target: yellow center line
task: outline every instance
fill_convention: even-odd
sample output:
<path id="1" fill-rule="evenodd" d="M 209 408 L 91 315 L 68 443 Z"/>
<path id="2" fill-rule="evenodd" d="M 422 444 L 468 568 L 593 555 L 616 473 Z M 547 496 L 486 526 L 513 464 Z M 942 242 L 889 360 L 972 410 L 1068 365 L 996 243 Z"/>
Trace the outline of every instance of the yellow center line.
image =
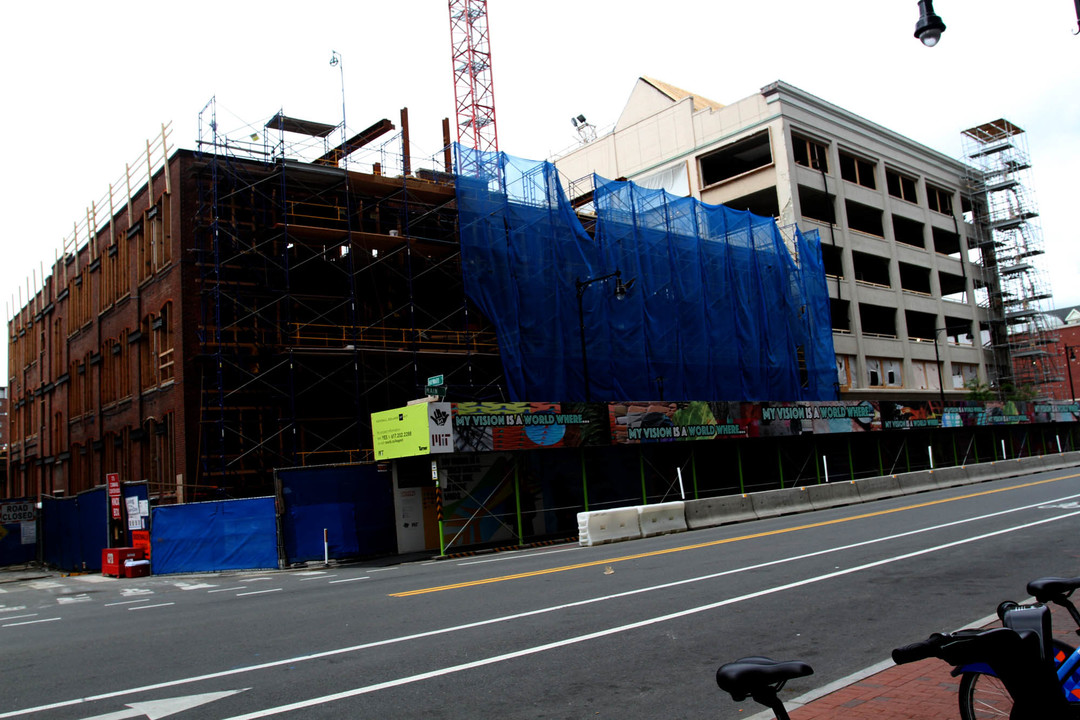
<path id="1" fill-rule="evenodd" d="M 738 542 L 823 527 L 937 505 L 1031 487 L 1072 478 L 1080 477 L 1079 473 L 974 493 L 848 517 L 723 539 L 630 555 L 526 572 L 390 594 L 389 597 L 406 597 L 535 577 L 602 565 L 606 565 Z"/>

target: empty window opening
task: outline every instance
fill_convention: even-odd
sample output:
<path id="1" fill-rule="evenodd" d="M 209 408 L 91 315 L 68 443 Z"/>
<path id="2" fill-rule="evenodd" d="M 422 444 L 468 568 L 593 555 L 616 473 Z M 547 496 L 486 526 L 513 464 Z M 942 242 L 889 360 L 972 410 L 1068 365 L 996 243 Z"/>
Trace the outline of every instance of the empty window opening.
<path id="1" fill-rule="evenodd" d="M 975 338 L 972 334 L 973 324 L 971 320 L 963 318 L 950 316 L 945 316 L 945 329 L 942 333 L 947 339 L 948 343 L 955 345 L 972 346 L 975 344 Z"/>
<path id="2" fill-rule="evenodd" d="M 926 188 L 928 203 L 930 209 L 943 214 L 952 214 L 952 192 L 932 186 L 928 184 Z"/>
<path id="3" fill-rule="evenodd" d="M 860 320 L 863 334 L 869 336 L 890 337 L 897 338 L 896 313 L 895 308 L 863 303 L 859 303 Z"/>
<path id="4" fill-rule="evenodd" d="M 901 243 L 924 249 L 925 245 L 924 225 L 922 223 L 899 216 L 893 214 L 892 221 L 895 241 Z"/>
<path id="5" fill-rule="evenodd" d="M 826 144 L 792 133 L 792 141 L 794 158 L 797 164 L 817 170 L 829 172 L 827 156 L 829 151 Z"/>
<path id="6" fill-rule="evenodd" d="M 955 256 L 959 256 L 961 251 L 960 237 L 957 233 L 939 228 L 933 227 L 932 232 L 935 252 L 946 255 Z"/>
<path id="7" fill-rule="evenodd" d="M 852 257 L 854 277 L 858 282 L 887 287 L 891 287 L 890 268 L 890 259 L 883 257 L 860 252 L 853 252 Z"/>
<path id="8" fill-rule="evenodd" d="M 905 316 L 907 324 L 908 335 L 911 339 L 934 342 L 937 332 L 937 316 L 934 314 L 910 310 L 905 310 Z"/>
<path id="9" fill-rule="evenodd" d="M 881 210 L 859 203 L 848 200 L 845 202 L 848 226 L 853 230 L 880 237 L 884 237 L 882 218 L 883 214 Z"/>
<path id="10" fill-rule="evenodd" d="M 757 215 L 767 217 L 776 217 L 780 214 L 778 198 L 775 187 L 771 187 L 724 202 L 725 206 L 738 210 L 747 210 Z"/>
<path id="11" fill-rule="evenodd" d="M 840 278 L 844 277 L 842 258 L 842 248 L 834 245 L 821 245 L 824 270 L 826 275 L 831 277 Z"/>
<path id="12" fill-rule="evenodd" d="M 887 188 L 890 195 L 897 198 L 913 203 L 918 203 L 917 190 L 917 180 L 893 170 L 886 169 Z"/>
<path id="13" fill-rule="evenodd" d="M 846 300 L 830 299 L 830 305 L 832 328 L 833 332 L 851 333 L 850 312 L 850 302 Z"/>
<path id="14" fill-rule="evenodd" d="M 844 180 L 872 189 L 876 189 L 875 170 L 875 163 L 841 152 L 839 156 L 840 162 L 841 175 Z"/>
<path id="15" fill-rule="evenodd" d="M 906 263 L 899 262 L 899 270 L 901 287 L 904 291 L 917 293 L 926 295 L 930 295 L 932 291 L 931 286 L 931 272 L 929 268 L 922 267 Z"/>
<path id="16" fill-rule="evenodd" d="M 699 159 L 699 164 L 703 186 L 712 185 L 772 163 L 772 158 L 768 131 L 765 130 L 726 146 Z"/>
<path id="17" fill-rule="evenodd" d="M 955 302 L 967 303 L 966 282 L 964 277 L 956 274 L 939 271 L 938 274 L 940 290 L 943 299 Z"/>
<path id="18" fill-rule="evenodd" d="M 926 361 L 912 360 L 912 372 L 915 388 L 925 390 L 937 390 L 941 389 L 939 367 L 935 361 Z"/>
<path id="19" fill-rule="evenodd" d="M 801 215 L 807 218 L 813 219 L 826 224 L 833 224 L 835 220 L 835 211 L 834 198 L 822 191 L 800 185 L 798 189 Z"/>

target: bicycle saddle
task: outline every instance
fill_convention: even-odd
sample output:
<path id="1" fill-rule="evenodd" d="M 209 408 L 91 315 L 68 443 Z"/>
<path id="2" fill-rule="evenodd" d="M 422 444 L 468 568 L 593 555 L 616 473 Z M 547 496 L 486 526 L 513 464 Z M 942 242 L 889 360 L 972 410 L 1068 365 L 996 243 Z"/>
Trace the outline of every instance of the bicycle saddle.
<path id="1" fill-rule="evenodd" d="M 777 661 L 761 656 L 750 656 L 720 666 L 716 673 L 716 681 L 719 688 L 730 694 L 735 701 L 741 701 L 771 686 L 779 686 L 791 679 L 812 675 L 813 671 L 812 666 L 800 661 Z"/>
<path id="2" fill-rule="evenodd" d="M 1044 603 L 1053 599 L 1065 597 L 1070 593 L 1080 587 L 1080 578 L 1045 577 L 1034 580 L 1027 584 L 1027 591 L 1039 602 Z"/>

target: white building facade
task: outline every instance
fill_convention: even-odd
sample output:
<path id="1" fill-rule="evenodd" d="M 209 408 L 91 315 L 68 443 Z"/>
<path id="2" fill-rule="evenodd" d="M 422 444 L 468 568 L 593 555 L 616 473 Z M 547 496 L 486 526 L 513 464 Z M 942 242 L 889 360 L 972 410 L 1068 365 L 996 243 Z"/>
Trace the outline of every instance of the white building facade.
<path id="1" fill-rule="evenodd" d="M 725 106 L 648 77 L 639 79 L 613 131 L 554 160 L 574 197 L 587 183 L 577 181 L 594 173 L 607 178 L 620 178 L 775 218 L 780 226 L 819 231 L 830 293 L 838 390 L 844 399 L 963 399 L 972 381 L 993 382 L 997 369 L 989 345 L 992 325 L 985 287 L 989 276 L 978 261 L 972 211 L 972 169 L 960 162 L 780 81 L 766 86 L 757 94 Z"/>

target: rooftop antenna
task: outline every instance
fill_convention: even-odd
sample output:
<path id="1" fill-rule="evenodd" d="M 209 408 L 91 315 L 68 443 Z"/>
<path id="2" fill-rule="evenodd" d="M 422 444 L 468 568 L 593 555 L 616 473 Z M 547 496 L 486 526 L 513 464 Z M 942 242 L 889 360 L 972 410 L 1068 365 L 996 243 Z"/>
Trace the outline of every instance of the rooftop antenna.
<path id="1" fill-rule="evenodd" d="M 331 67 L 335 67 L 339 68 L 342 102 L 342 162 L 347 166 L 348 159 L 347 150 L 347 134 L 346 123 L 345 100 L 345 91 L 343 71 L 343 66 L 341 54 L 336 51 L 332 50 L 332 55 L 329 63 Z"/>

